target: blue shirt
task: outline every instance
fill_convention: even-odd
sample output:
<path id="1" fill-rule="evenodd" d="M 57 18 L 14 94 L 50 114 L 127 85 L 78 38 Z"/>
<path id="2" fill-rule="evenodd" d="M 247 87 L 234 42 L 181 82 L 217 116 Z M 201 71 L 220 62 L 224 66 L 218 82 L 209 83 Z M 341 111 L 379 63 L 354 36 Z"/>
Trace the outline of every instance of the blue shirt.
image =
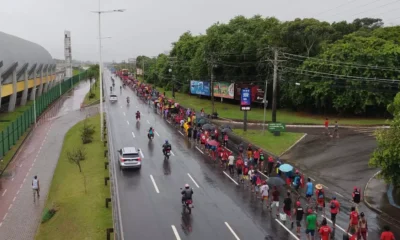
<path id="1" fill-rule="evenodd" d="M 311 195 L 313 194 L 313 183 L 311 182 L 309 182 L 305 185 L 307 186 L 306 194 Z"/>

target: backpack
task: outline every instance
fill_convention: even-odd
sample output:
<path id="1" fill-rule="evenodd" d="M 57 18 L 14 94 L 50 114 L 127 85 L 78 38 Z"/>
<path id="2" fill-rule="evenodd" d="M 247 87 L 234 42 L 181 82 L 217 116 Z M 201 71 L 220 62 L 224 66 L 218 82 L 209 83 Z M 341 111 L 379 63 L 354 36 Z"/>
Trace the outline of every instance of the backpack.
<path id="1" fill-rule="evenodd" d="M 333 201 L 331 201 L 330 206 L 331 209 L 335 209 L 336 207 L 336 203 Z"/>
<path id="2" fill-rule="evenodd" d="M 294 180 L 294 183 L 296 186 L 300 184 L 300 177 L 298 176 L 296 176 Z"/>

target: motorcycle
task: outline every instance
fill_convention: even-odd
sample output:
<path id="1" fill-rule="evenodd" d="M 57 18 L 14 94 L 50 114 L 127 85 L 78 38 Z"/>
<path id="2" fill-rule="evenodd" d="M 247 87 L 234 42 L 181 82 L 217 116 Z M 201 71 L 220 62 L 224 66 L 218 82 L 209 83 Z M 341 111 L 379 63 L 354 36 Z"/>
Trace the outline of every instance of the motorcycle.
<path id="1" fill-rule="evenodd" d="M 182 207 L 184 208 L 183 210 L 185 213 L 185 211 L 189 214 L 191 214 L 191 211 L 193 207 L 192 201 L 193 200 L 189 199 L 185 201 L 185 205 Z"/>
<path id="2" fill-rule="evenodd" d="M 163 159 L 169 159 L 169 157 L 171 154 L 170 150 L 171 151 L 172 150 L 167 149 L 166 151 L 165 149 L 164 156 L 165 158 Z"/>
<path id="3" fill-rule="evenodd" d="M 136 121 L 140 121 L 140 115 L 136 115 Z"/>
<path id="4" fill-rule="evenodd" d="M 148 139 L 151 140 L 154 138 L 154 133 L 150 134 L 149 132 L 148 135 Z"/>

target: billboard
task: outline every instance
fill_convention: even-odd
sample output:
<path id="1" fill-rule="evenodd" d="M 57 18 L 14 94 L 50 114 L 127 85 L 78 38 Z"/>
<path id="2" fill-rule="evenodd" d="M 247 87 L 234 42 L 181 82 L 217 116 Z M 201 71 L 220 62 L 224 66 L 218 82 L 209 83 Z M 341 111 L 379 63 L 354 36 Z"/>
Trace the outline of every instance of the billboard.
<path id="1" fill-rule="evenodd" d="M 250 88 L 251 90 L 251 101 L 254 102 L 262 103 L 264 98 L 264 90 L 260 87 L 256 85 L 239 83 L 240 84 L 235 84 L 235 90 L 236 88 L 235 95 L 235 99 L 237 100 L 241 100 L 241 89 L 244 88 Z"/>
<path id="2" fill-rule="evenodd" d="M 219 97 L 233 99 L 234 97 L 235 90 L 234 87 L 235 84 L 234 83 L 220 82 L 215 82 L 214 85 L 213 90 L 214 88 L 214 95 L 215 97 Z"/>
<path id="3" fill-rule="evenodd" d="M 190 85 L 190 92 L 191 94 L 200 95 L 210 96 L 210 82 L 206 82 L 202 81 L 191 80 Z"/>
<path id="4" fill-rule="evenodd" d="M 251 104 L 251 89 L 249 88 L 242 88 L 241 91 L 241 97 L 240 102 L 241 106 L 250 106 Z"/>

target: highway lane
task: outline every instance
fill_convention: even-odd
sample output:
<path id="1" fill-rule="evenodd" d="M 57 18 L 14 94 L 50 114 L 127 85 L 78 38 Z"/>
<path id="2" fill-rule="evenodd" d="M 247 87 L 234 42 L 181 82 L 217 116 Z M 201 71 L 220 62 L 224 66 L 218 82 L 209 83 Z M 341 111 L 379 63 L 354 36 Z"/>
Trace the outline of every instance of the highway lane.
<path id="1" fill-rule="evenodd" d="M 175 239 L 173 224 L 177 233 L 182 237 L 186 235 L 185 239 L 202 239 L 206 238 L 217 239 L 235 239 L 235 233 L 239 239 L 250 238 L 263 239 L 266 235 L 262 228 L 254 224 L 250 216 L 245 212 L 230 199 L 206 173 L 200 173 L 206 176 L 201 178 L 198 173 L 189 171 L 184 159 L 191 159 L 192 152 L 183 153 L 182 149 L 174 147 L 179 145 L 174 139 L 168 138 L 172 141 L 174 155 L 169 161 L 164 162 L 161 150 L 161 146 L 164 139 L 157 137 L 150 144 L 147 139 L 147 130 L 150 125 L 147 120 L 151 123 L 155 118 L 145 120 L 147 111 L 138 125 L 134 122 L 135 100 L 131 97 L 132 105 L 126 109 L 126 104 L 120 105 L 107 105 L 111 120 L 111 127 L 113 132 L 112 140 L 116 148 L 134 143 L 141 149 L 144 155 L 142 171 L 122 171 L 117 174 L 125 239 L 159 238 L 170 239 Z M 182 216 L 181 211 L 179 188 L 188 181 L 193 187 L 195 192 L 194 199 L 195 206 L 192 217 Z M 154 122 L 158 134 L 160 135 L 164 133 L 161 127 L 163 122 Z M 159 190 L 158 194 L 149 175 L 152 176 Z M 158 228 L 147 231 L 148 227 L 156 224 Z M 192 178 L 197 182 L 199 188 L 193 183 Z M 176 133 L 171 131 L 171 135 Z"/>

